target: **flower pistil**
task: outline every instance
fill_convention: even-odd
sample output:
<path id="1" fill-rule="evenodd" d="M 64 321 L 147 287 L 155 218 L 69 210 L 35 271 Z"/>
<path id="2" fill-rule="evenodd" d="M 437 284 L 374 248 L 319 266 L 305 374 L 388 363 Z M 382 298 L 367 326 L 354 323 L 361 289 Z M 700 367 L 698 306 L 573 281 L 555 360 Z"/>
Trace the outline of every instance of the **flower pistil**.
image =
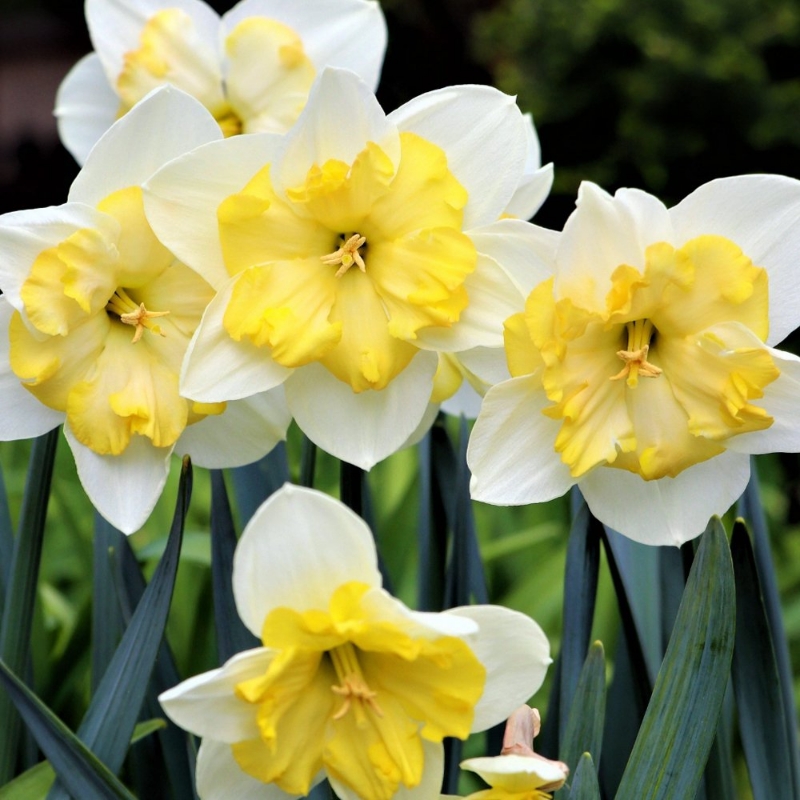
<path id="1" fill-rule="evenodd" d="M 626 384 L 633 389 L 638 383 L 638 376 L 653 378 L 657 377 L 662 373 L 662 369 L 647 360 L 650 347 L 650 341 L 655 331 L 653 324 L 649 319 L 641 319 L 627 323 L 628 343 L 627 349 L 618 350 L 616 354 L 624 363 L 623 369 L 609 379 L 618 380 L 627 377 Z"/>
<path id="2" fill-rule="evenodd" d="M 364 705 L 379 717 L 385 716 L 376 700 L 377 692 L 370 689 L 363 675 L 354 646 L 350 643 L 345 643 L 328 652 L 341 685 L 331 685 L 332 692 L 345 698 L 343 704 L 333 716 L 334 721 L 343 718 L 353 706 L 356 717 L 357 725 L 361 726 L 365 720 Z"/>
<path id="3" fill-rule="evenodd" d="M 121 322 L 133 326 L 135 330 L 132 343 L 139 342 L 144 332 L 145 328 L 162 337 L 166 335 L 157 324 L 150 322 L 151 319 L 168 315 L 170 311 L 150 311 L 146 309 L 144 302 L 136 303 L 123 288 L 118 287 L 107 303 L 106 309 L 118 315 Z"/>
<path id="4" fill-rule="evenodd" d="M 335 274 L 335 277 L 340 278 L 347 272 L 354 263 L 355 263 L 363 274 L 366 270 L 366 265 L 359 250 L 366 242 L 366 238 L 357 233 L 354 233 L 344 241 L 338 249 L 331 253 L 321 257 L 321 261 L 326 264 L 340 267 Z"/>

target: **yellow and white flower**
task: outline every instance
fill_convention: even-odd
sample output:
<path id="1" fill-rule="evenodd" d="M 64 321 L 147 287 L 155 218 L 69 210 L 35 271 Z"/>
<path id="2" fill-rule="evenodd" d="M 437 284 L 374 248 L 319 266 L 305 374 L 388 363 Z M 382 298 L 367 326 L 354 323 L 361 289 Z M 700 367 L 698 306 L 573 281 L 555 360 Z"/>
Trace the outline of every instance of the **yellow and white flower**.
<path id="1" fill-rule="evenodd" d="M 568 773 L 562 763 L 542 758 L 512 754 L 493 757 L 481 757 L 469 759 L 461 762 L 461 768 L 477 773 L 491 787 L 466 796 L 465 800 L 550 800 L 552 793 L 562 787 L 566 780 Z"/>
<path id="2" fill-rule="evenodd" d="M 61 140 L 80 164 L 104 131 L 153 89 L 169 83 L 197 98 L 214 116 L 226 136 L 261 131 L 284 132 L 294 123 L 305 103 L 316 74 L 328 64 L 353 70 L 373 87 L 377 85 L 386 45 L 386 25 L 377 1 L 366 0 L 243 0 L 221 17 L 202 0 L 86 0 L 86 19 L 95 51 L 78 62 L 65 79 L 58 92 L 56 107 Z"/>
<path id="3" fill-rule="evenodd" d="M 97 145 L 73 184 L 66 205 L 0 216 L 0 289 L 0 384 L 5 410 L 0 421 L 0 439 L 9 440 L 39 435 L 63 422 L 81 480 L 95 507 L 115 526 L 128 534 L 141 526 L 156 503 L 168 474 L 170 453 L 190 454 L 197 464 L 211 467 L 234 466 L 257 460 L 283 438 L 290 419 L 281 396 L 257 397 L 242 403 L 207 405 L 190 402 L 178 395 L 179 373 L 185 351 L 214 290 L 158 241 L 144 217 L 141 183 L 157 168 L 190 148 L 222 137 L 216 122 L 195 99 L 168 87 L 156 92 L 110 129 Z"/>
<path id="4" fill-rule="evenodd" d="M 287 485 L 263 504 L 245 529 L 234 557 L 233 585 L 238 611 L 247 627 L 262 640 L 264 646 L 235 655 L 223 667 L 192 678 L 159 696 L 162 706 L 176 723 L 203 738 L 197 765 L 198 791 L 203 800 L 221 800 L 234 797 L 287 799 L 305 794 L 326 776 L 343 800 L 383 800 L 418 797 L 422 800 L 438 796 L 443 772 L 443 736 L 462 737 L 500 722 L 540 686 L 550 659 L 548 641 L 537 624 L 522 614 L 494 606 L 461 607 L 441 613 L 411 611 L 382 588 L 373 537 L 365 523 L 341 503 L 319 492 Z"/>
<path id="5" fill-rule="evenodd" d="M 497 220 L 517 188 L 526 163 L 526 124 L 512 98 L 486 86 L 453 87 L 424 95 L 386 116 L 368 86 L 349 71 L 329 69 L 322 73 L 296 126 L 283 138 L 263 134 L 230 139 L 200 148 L 162 168 L 145 186 L 146 213 L 160 239 L 218 290 L 190 347 L 182 379 L 182 392 L 200 403 L 245 397 L 283 383 L 291 412 L 303 431 L 325 451 L 367 469 L 400 447 L 420 423 L 431 398 L 438 353 L 502 345 L 501 320 L 518 307 L 520 291 L 513 273 L 526 271 L 528 262 L 507 264 L 497 226 L 529 224 L 516 220 Z M 512 263 L 520 249 L 509 248 Z"/>
<path id="6" fill-rule="evenodd" d="M 512 378 L 488 391 L 468 449 L 475 499 L 504 505 L 546 501 L 578 484 L 595 516 L 627 536 L 649 544 L 679 544 L 701 533 L 710 515 L 723 513 L 743 491 L 749 476 L 749 454 L 800 450 L 800 423 L 796 414 L 800 390 L 800 359 L 773 347 L 800 323 L 800 288 L 795 273 L 800 247 L 800 182 L 777 176 L 743 176 L 706 183 L 671 210 L 643 191 L 621 190 L 613 197 L 591 184 L 582 185 L 577 206 L 557 241 L 548 231 L 537 256 L 552 274 L 529 294 L 524 311 L 506 320 L 506 352 Z"/>

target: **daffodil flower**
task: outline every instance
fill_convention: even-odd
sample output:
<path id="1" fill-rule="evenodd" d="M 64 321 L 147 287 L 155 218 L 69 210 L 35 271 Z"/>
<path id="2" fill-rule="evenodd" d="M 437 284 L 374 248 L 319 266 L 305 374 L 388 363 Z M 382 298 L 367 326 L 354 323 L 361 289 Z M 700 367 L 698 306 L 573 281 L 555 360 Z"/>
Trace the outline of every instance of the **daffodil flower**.
<path id="1" fill-rule="evenodd" d="M 749 454 L 800 450 L 800 424 L 796 413 L 800 389 L 800 359 L 774 347 L 800 323 L 800 288 L 795 275 L 800 246 L 800 182 L 777 176 L 743 176 L 706 183 L 671 210 L 643 191 L 621 190 L 613 197 L 591 184 L 582 185 L 577 206 L 558 239 L 547 231 L 537 256 L 552 274 L 529 294 L 524 310 L 506 321 L 506 352 L 512 378 L 490 389 L 471 437 L 467 458 L 473 472 L 473 497 L 499 505 L 549 501 L 577 483 L 596 517 L 629 537 L 649 544 L 679 544 L 701 533 L 710 515 L 723 513 L 743 491 L 749 476 Z"/>
<path id="2" fill-rule="evenodd" d="M 303 795 L 326 776 L 343 800 L 384 800 L 417 797 L 423 800 L 438 796 L 443 772 L 443 736 L 462 738 L 500 722 L 540 686 L 550 660 L 548 642 L 538 625 L 522 614 L 494 606 L 462 607 L 441 613 L 413 612 L 383 590 L 372 533 L 363 521 L 341 503 L 317 491 L 286 485 L 263 504 L 245 528 L 234 557 L 233 584 L 237 608 L 246 626 L 261 639 L 264 646 L 238 654 L 220 668 L 192 678 L 159 696 L 166 713 L 179 725 L 202 737 L 197 769 L 198 791 L 203 800 L 226 800 L 231 797 L 285 798 Z"/>
<path id="3" fill-rule="evenodd" d="M 0 421 L 0 440 L 34 437 L 63 423 L 84 489 L 101 514 L 127 534 L 139 528 L 149 515 L 167 479 L 170 453 L 190 454 L 198 464 L 211 467 L 234 466 L 258 459 L 284 436 L 290 419 L 282 398 L 262 396 L 240 403 L 205 405 L 188 401 L 178 394 L 179 371 L 188 343 L 214 290 L 157 240 L 144 217 L 141 183 L 159 166 L 190 148 L 222 137 L 217 124 L 199 102 L 169 87 L 155 93 L 109 130 L 97 145 L 73 185 L 66 205 L 12 213 L 0 217 L 0 288 L 0 384 L 5 410 Z"/>
<path id="4" fill-rule="evenodd" d="M 182 392 L 201 403 L 245 397 L 283 383 L 291 412 L 303 431 L 319 446 L 342 459 L 367 469 L 400 447 L 421 422 L 430 401 L 438 353 L 502 346 L 502 319 L 518 307 L 520 292 L 513 274 L 527 270 L 527 252 L 510 247 L 505 253 L 499 227 L 527 222 L 497 219 L 517 189 L 527 159 L 526 124 L 513 99 L 489 87 L 454 87 L 424 95 L 386 116 L 368 86 L 349 71 L 329 69 L 322 73 L 296 126 L 283 138 L 265 134 L 234 138 L 200 148 L 162 168 L 146 185 L 146 213 L 160 239 L 218 290 L 190 347 L 182 378 Z"/>
<path id="5" fill-rule="evenodd" d="M 243 0 L 221 17 L 202 0 L 86 0 L 86 19 L 95 51 L 79 61 L 66 77 L 58 92 L 55 111 L 63 144 L 81 164 L 102 133 L 153 89 L 169 83 L 194 96 L 210 111 L 226 136 L 260 131 L 284 132 L 297 120 L 316 74 L 326 65 L 348 68 L 362 76 L 373 88 L 377 85 L 386 45 L 386 25 L 378 3 L 368 0 Z"/>

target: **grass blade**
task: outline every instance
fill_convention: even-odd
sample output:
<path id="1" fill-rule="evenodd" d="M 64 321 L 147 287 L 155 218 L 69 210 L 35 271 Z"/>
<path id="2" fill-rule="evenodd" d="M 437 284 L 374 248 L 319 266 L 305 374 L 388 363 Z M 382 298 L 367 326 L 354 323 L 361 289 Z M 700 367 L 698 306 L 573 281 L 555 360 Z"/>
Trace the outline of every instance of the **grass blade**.
<path id="1" fill-rule="evenodd" d="M 600 800 L 600 788 L 598 782 L 596 769 L 590 753 L 586 752 L 579 759 L 577 768 L 575 769 L 570 787 L 569 800 Z"/>
<path id="2" fill-rule="evenodd" d="M 652 697 L 617 794 L 621 798 L 658 798 L 662 800 L 683 800 L 694 797 L 701 782 L 715 734 L 729 675 L 734 643 L 735 613 L 735 590 L 732 563 L 724 530 L 716 517 L 710 523 L 703 537 L 689 577 L 668 648 L 656 681 Z"/>

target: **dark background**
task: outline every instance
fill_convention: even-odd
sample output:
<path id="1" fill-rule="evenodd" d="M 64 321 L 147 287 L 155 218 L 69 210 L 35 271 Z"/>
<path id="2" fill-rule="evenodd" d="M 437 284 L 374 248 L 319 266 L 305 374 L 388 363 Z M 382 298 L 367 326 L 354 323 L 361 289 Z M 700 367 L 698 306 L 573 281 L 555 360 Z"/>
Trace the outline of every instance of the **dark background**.
<path id="1" fill-rule="evenodd" d="M 421 92 L 456 83 L 492 83 L 518 97 L 522 109 L 533 112 L 542 143 L 543 160 L 556 164 L 556 187 L 536 221 L 551 227 L 561 227 L 572 206 L 581 179 L 592 179 L 609 190 L 628 185 L 647 189 L 671 204 L 710 178 L 749 172 L 775 172 L 800 177 L 800 3 L 793 0 L 615 0 L 383 0 L 391 36 L 378 98 L 388 111 Z M 0 0 L 0 212 L 64 202 L 76 165 L 57 143 L 51 112 L 55 88 L 70 65 L 90 49 L 80 0 Z M 210 3 L 221 13 L 233 4 L 218 1 Z"/>

